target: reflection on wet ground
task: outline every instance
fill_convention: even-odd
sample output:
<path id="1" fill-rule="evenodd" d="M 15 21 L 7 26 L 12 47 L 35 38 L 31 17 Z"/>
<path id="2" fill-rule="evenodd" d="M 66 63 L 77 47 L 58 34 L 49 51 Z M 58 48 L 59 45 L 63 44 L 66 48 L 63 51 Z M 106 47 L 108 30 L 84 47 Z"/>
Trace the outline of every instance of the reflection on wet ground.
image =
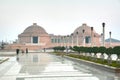
<path id="1" fill-rule="evenodd" d="M 31 53 L 27 54 L 19 54 L 19 55 L 15 57 L 11 57 L 9 61 L 5 63 L 0 65 L 1 66 L 0 69 L 0 80 L 120 80 L 120 78 L 114 74 L 104 71 L 98 69 L 92 68 L 86 65 L 83 65 L 83 64 L 68 60 L 60 56 L 57 56 L 45 53 Z M 4 65 L 4 69 L 3 67 Z"/>

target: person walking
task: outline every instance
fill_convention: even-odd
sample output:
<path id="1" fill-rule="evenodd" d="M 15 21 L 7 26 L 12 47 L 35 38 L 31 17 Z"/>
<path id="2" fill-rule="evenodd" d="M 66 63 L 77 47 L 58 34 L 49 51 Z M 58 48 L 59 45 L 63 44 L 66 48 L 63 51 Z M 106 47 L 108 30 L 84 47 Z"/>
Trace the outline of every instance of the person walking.
<path id="1" fill-rule="evenodd" d="M 26 55 L 28 52 L 28 48 L 26 48 Z"/>
<path id="2" fill-rule="evenodd" d="M 18 56 L 19 52 L 19 49 L 16 49 L 16 53 Z"/>

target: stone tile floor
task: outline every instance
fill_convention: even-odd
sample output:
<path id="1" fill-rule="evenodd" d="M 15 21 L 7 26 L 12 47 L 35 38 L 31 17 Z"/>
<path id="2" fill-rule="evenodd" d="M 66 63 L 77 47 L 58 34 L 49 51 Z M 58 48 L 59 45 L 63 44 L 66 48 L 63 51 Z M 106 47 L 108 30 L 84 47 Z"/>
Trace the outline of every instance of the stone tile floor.
<path id="1" fill-rule="evenodd" d="M 120 77 L 115 74 L 109 73 L 105 71 L 100 71 L 102 70 L 92 68 L 88 66 L 75 62 L 68 60 L 59 56 L 52 55 L 45 53 L 30 53 L 26 54 L 19 54 L 18 56 L 12 57 L 8 57 L 11 58 L 7 61 L 1 64 L 0 65 L 0 80 L 120 80 Z"/>

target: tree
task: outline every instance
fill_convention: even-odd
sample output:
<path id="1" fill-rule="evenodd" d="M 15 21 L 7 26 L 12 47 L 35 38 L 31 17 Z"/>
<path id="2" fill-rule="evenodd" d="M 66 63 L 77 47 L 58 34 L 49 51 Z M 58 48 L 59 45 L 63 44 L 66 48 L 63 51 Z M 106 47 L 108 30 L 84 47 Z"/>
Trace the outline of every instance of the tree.
<path id="1" fill-rule="evenodd" d="M 98 51 L 99 53 L 99 48 L 97 47 L 93 47 L 94 59 L 95 61 L 97 57 L 97 55 Z"/>
<path id="2" fill-rule="evenodd" d="M 101 53 L 100 57 L 102 60 L 103 62 L 104 60 L 104 56 L 105 58 L 104 54 L 106 50 L 106 48 L 102 46 L 103 47 L 99 47 L 99 52 Z"/>
<path id="3" fill-rule="evenodd" d="M 115 53 L 117 56 L 117 57 L 116 61 L 119 62 L 120 62 L 120 46 L 117 46 L 113 48 L 114 55 Z"/>
<path id="4" fill-rule="evenodd" d="M 82 56 L 85 51 L 85 47 L 81 47 L 83 46 L 79 47 L 80 48 L 80 52 L 82 53 Z"/>
<path id="5" fill-rule="evenodd" d="M 86 57 L 89 52 L 89 47 L 83 47 L 83 51 L 85 54 Z"/>
<path id="6" fill-rule="evenodd" d="M 53 47 L 54 51 L 57 52 L 59 51 L 63 52 L 65 49 L 64 45 L 63 47 L 57 46 L 58 47 Z"/>
<path id="7" fill-rule="evenodd" d="M 88 47 L 87 50 L 88 54 L 89 52 L 90 57 L 92 57 L 93 47 Z"/>
<path id="8" fill-rule="evenodd" d="M 53 49 L 56 53 L 57 50 L 57 47 L 53 47 Z"/>
<path id="9" fill-rule="evenodd" d="M 76 51 L 80 54 L 80 50 L 81 52 L 80 47 L 76 46 L 75 46 L 74 45 L 73 50 Z"/>
<path id="10" fill-rule="evenodd" d="M 65 49 L 64 45 L 63 47 L 60 47 L 60 50 L 63 52 Z"/>
<path id="11" fill-rule="evenodd" d="M 113 48 L 109 47 L 111 48 L 107 48 L 106 51 L 105 51 L 108 56 L 107 60 L 109 65 L 110 64 L 111 64 L 112 59 L 111 56 L 114 52 L 113 53 Z"/>

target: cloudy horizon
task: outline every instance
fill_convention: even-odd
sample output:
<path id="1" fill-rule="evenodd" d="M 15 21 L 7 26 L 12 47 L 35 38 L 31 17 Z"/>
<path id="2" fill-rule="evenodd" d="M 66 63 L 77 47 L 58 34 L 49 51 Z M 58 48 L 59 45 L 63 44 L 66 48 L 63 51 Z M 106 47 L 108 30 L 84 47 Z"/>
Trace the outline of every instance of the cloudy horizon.
<path id="1" fill-rule="evenodd" d="M 0 17 L 0 41 L 4 40 L 5 42 L 6 40 L 8 41 L 17 39 L 18 34 L 22 33 L 26 28 L 34 23 L 36 23 L 40 26 L 41 26 L 46 30 L 48 34 L 63 35 L 68 35 L 74 32 L 75 29 L 85 23 L 89 26 L 94 27 L 95 31 L 100 34 L 102 33 L 102 22 L 105 22 L 106 24 L 106 34 L 105 39 L 109 38 L 109 31 L 113 32 L 112 33 L 112 38 L 114 38 L 120 40 L 120 35 L 119 37 L 120 31 L 120 21 L 120 0 L 0 0 L 0 12 L 1 10 Z"/>

